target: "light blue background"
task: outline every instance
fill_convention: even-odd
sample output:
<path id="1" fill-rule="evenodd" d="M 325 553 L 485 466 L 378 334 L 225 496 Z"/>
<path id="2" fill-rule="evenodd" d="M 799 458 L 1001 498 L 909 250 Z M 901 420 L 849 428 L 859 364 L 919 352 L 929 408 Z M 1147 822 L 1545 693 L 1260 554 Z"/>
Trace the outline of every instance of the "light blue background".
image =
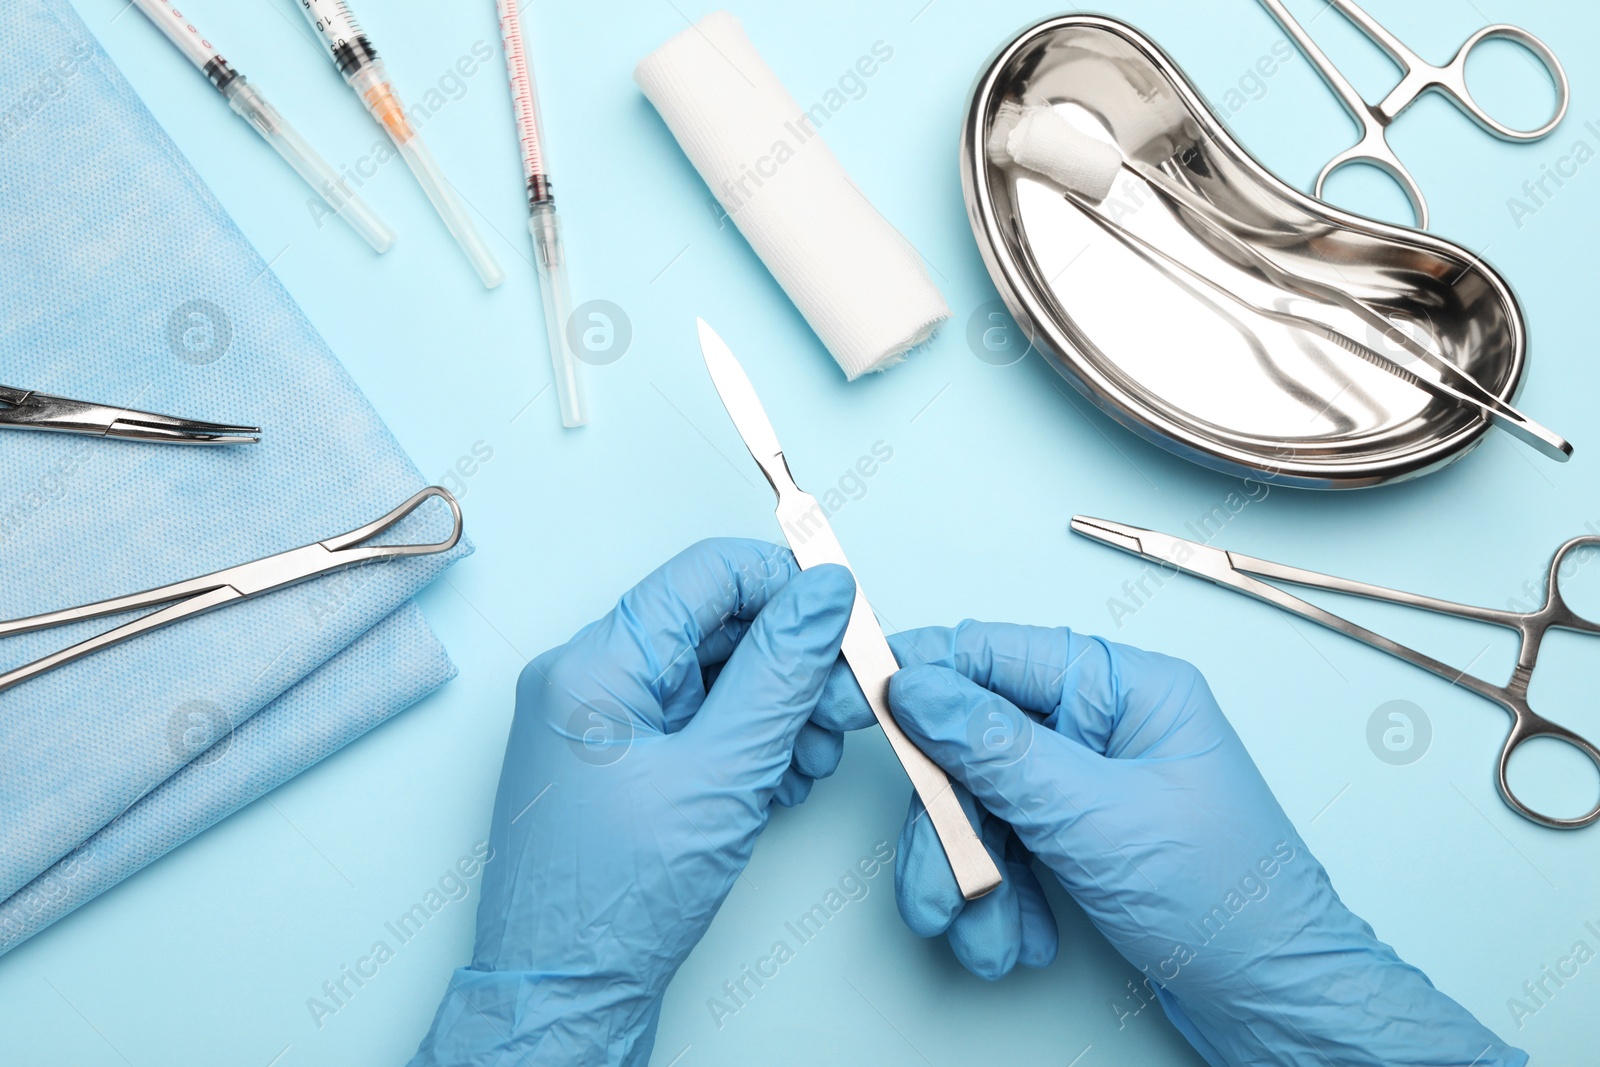
<path id="1" fill-rule="evenodd" d="M 1600 961 L 1590 963 L 1518 1030 L 1506 1002 L 1598 926 L 1596 829 L 1566 836 L 1518 820 L 1495 797 L 1489 769 L 1506 724 L 1496 708 L 1383 656 L 1196 581 L 1173 582 L 1117 631 L 1106 605 L 1140 564 L 1065 532 L 1076 511 L 1179 531 L 1238 487 L 1133 439 L 1071 395 L 1036 357 L 1003 369 L 976 359 L 966 343 L 967 318 L 994 297 L 966 223 L 955 162 L 955 135 L 970 83 L 992 49 L 1054 8 L 1017 0 L 743 3 L 734 10 L 794 95 L 811 103 L 881 39 L 895 55 L 825 130 L 858 184 L 924 253 L 957 316 L 933 346 L 885 376 L 849 385 L 737 233 L 716 221 L 707 192 L 629 77 L 635 60 L 711 8 L 673 0 L 532 1 L 527 9 L 578 299 L 607 298 L 627 309 L 636 337 L 625 359 L 589 373 L 594 424 L 578 433 L 559 430 L 539 320 L 497 24 L 490 1 L 360 0 L 359 14 L 412 104 L 480 40 L 496 55 L 424 129 L 441 164 L 479 215 L 511 279 L 496 293 L 482 291 L 400 162 L 388 163 L 363 192 L 402 235 L 380 260 L 339 222 L 317 228 L 305 189 L 125 0 L 77 0 L 84 18 L 323 333 L 425 473 L 443 478 L 478 445 L 494 457 L 457 481 L 478 553 L 431 587 L 421 602 L 462 671 L 446 689 L 0 961 L 0 1058 L 15 1064 L 397 1064 L 410 1054 L 431 1018 L 449 969 L 468 958 L 476 896 L 445 909 L 320 1029 L 305 1005 L 485 835 L 516 674 L 526 660 L 604 611 L 622 590 L 690 541 L 717 534 L 776 537 L 770 498 L 721 409 L 697 356 L 692 319 L 702 314 L 727 337 L 761 390 L 803 485 L 823 490 L 881 440 L 895 455 L 834 521 L 877 608 L 897 629 L 973 617 L 1076 626 L 1187 657 L 1201 665 L 1268 779 L 1353 908 L 1483 1020 L 1548 1064 L 1592 1059 Z M 1438 98 L 1420 103 L 1393 136 L 1432 200 L 1435 231 L 1484 253 L 1520 291 L 1535 339 L 1523 407 L 1578 443 L 1575 462 L 1557 468 L 1497 436 L 1456 468 L 1408 486 L 1341 497 L 1276 492 L 1229 524 L 1229 548 L 1498 607 L 1539 579 L 1555 545 L 1600 521 L 1600 430 L 1592 271 L 1600 161 L 1518 227 L 1506 201 L 1583 139 L 1600 149 L 1596 14 L 1575 0 L 1371 0 L 1374 13 L 1426 55 L 1442 59 L 1485 21 L 1514 20 L 1547 38 L 1568 64 L 1576 92 L 1571 119 L 1551 140 L 1526 148 L 1490 141 Z M 713 928 L 671 988 L 656 1064 L 1197 1064 L 1155 1008 L 1120 1021 L 1114 1008 L 1133 973 L 1058 893 L 1064 951 L 1054 968 L 986 986 L 900 926 L 885 874 L 720 1030 L 705 1003 L 878 842 L 897 839 L 907 789 L 880 736 L 861 735 L 805 808 L 779 814 Z M 186 10 L 332 161 L 353 165 L 380 137 L 287 0 L 188 0 Z M 1262 7 L 1248 1 L 1107 0 L 1102 9 L 1149 32 L 1217 102 L 1283 37 Z M 1348 119 L 1299 57 L 1229 120 L 1248 148 L 1301 185 L 1352 136 Z M 1594 734 L 1594 649 L 1557 641 L 1534 698 L 1563 721 Z M 1510 644 L 1469 628 L 1366 611 L 1393 632 L 1499 680 L 1509 669 Z M 1414 701 L 1432 720 L 1433 746 L 1414 766 L 1388 766 L 1368 750 L 1367 718 L 1389 700 Z M 1514 52 L 1483 57 L 1484 95 L 1529 120 L 1547 92 Z M 1374 100 L 1393 82 L 1384 61 L 1329 13 L 1312 26 Z M 1336 189 L 1347 206 L 1401 215 L 1398 193 L 1351 178 Z"/>

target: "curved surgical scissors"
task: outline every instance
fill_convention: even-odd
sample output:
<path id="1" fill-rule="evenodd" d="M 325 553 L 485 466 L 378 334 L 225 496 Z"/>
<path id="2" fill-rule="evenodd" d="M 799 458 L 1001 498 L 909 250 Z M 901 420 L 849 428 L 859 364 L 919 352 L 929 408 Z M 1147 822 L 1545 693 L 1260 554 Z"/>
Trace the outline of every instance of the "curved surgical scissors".
<path id="1" fill-rule="evenodd" d="M 1559 548 L 1550 566 L 1546 604 L 1531 612 L 1517 612 L 1474 607 L 1331 576 L 1255 558 L 1144 529 L 1081 516 L 1072 520 L 1073 531 L 1173 570 L 1185 572 L 1261 600 L 1398 657 L 1496 703 L 1509 712 L 1514 720 L 1497 762 L 1497 785 L 1506 804 L 1516 813 L 1536 823 L 1556 829 L 1579 829 L 1600 820 L 1600 800 L 1584 815 L 1574 818 L 1553 817 L 1536 811 L 1517 797 L 1509 782 L 1509 767 L 1513 753 L 1532 740 L 1545 737 L 1575 748 L 1600 769 L 1600 748 L 1584 737 L 1535 713 L 1528 703 L 1529 687 L 1546 635 L 1558 629 L 1600 636 L 1600 624 L 1584 619 L 1569 607 L 1560 590 L 1560 575 L 1580 551 L 1600 551 L 1600 536 L 1578 537 Z M 1518 661 L 1509 682 L 1501 687 L 1464 672 L 1290 594 L 1261 579 L 1268 579 L 1386 602 L 1507 628 L 1520 634 Z"/>
<path id="2" fill-rule="evenodd" d="M 1428 228 L 1429 212 L 1419 184 L 1387 143 L 1387 130 L 1420 96 L 1438 91 L 1486 131 L 1505 141 L 1530 142 L 1549 136 L 1565 117 L 1571 100 L 1570 82 L 1558 57 L 1542 40 L 1520 27 L 1503 24 L 1487 26 L 1470 37 L 1446 66 L 1430 65 L 1351 0 L 1326 0 L 1391 57 L 1403 72 L 1402 81 L 1377 105 L 1370 104 L 1337 68 L 1280 0 L 1262 0 L 1284 29 L 1290 33 L 1363 130 L 1359 143 L 1336 156 L 1318 175 L 1314 193 L 1320 200 L 1330 175 L 1353 162 L 1373 166 L 1387 173 L 1406 193 L 1420 229 Z M 1558 91 L 1555 116 L 1544 125 L 1532 130 L 1519 130 L 1499 122 L 1476 101 L 1467 83 L 1466 68 L 1473 51 L 1490 39 L 1508 40 L 1524 47 L 1540 61 Z"/>
<path id="3" fill-rule="evenodd" d="M 204 422 L 81 401 L 0 385 L 0 429 L 17 429 L 61 432 L 111 438 L 179 444 L 223 445 L 259 442 L 260 428 Z"/>

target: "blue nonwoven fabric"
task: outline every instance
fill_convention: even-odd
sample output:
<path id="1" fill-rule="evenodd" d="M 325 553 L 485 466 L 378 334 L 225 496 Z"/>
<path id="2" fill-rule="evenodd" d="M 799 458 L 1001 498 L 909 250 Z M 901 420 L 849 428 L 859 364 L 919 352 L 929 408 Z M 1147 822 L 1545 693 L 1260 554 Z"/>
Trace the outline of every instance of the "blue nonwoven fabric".
<path id="1" fill-rule="evenodd" d="M 0 955 L 216 823 L 367 732 L 453 677 L 455 670 L 415 606 L 407 603 L 232 732 L 222 734 L 212 746 L 0 906 Z"/>
<path id="2" fill-rule="evenodd" d="M 11 430 L 0 431 L 0 619 L 17 618 L 161 586 L 332 537 L 386 515 L 425 483 L 313 328 L 89 33 L 67 0 L 14 0 L 0 7 L 0 381 L 6 385 L 191 418 L 263 426 L 262 444 L 221 448 L 180 447 Z M 6 901 L 314 671 L 328 663 L 314 690 L 333 697 L 371 671 L 425 672 L 435 686 L 449 675 L 431 633 L 414 612 L 396 621 L 408 636 L 378 658 L 328 662 L 397 609 L 470 545 L 451 553 L 373 564 L 239 603 L 113 647 L 0 694 L 0 901 Z M 321 756 L 285 735 L 258 747 L 231 787 L 172 794 L 156 821 L 224 815 L 250 796 L 259 777 L 282 781 Z M 0 640 L 0 671 L 21 665 L 126 620 L 116 617 Z M 384 543 L 439 541 L 449 532 L 449 512 L 435 500 L 385 536 Z M 391 691 L 386 708 L 403 707 L 427 688 Z M 346 714 L 336 699 L 322 713 Z"/>

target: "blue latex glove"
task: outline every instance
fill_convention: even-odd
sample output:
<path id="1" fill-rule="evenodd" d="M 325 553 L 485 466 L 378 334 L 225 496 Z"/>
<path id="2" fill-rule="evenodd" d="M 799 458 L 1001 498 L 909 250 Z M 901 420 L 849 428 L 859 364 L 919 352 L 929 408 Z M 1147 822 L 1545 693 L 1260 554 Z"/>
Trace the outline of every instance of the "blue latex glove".
<path id="1" fill-rule="evenodd" d="M 665 986 L 703 934 L 747 862 L 781 788 L 794 801 L 810 788 L 806 774 L 791 767 L 795 740 L 815 708 L 838 655 L 856 589 L 848 570 L 830 565 L 801 573 L 787 549 L 752 541 L 707 541 L 675 558 L 623 597 L 613 612 L 524 669 L 494 811 L 472 966 L 456 970 L 432 1028 L 412 1063 L 511 1067 L 642 1065 L 649 1061 Z"/>
<path id="2" fill-rule="evenodd" d="M 980 977 L 999 979 L 1016 965 L 1047 966 L 1057 954 L 1057 926 L 1029 863 L 1036 856 L 1055 875 L 1102 933 L 1146 979 L 1144 996 L 1158 998 L 1169 1018 L 1212 1065 L 1522 1065 L 1527 1056 L 1506 1045 L 1377 938 L 1370 927 L 1347 909 L 1266 784 L 1198 672 L 1187 663 L 1059 630 L 968 622 L 957 628 L 914 631 L 891 640 L 904 669 L 891 681 L 890 704 L 897 720 L 920 747 L 964 786 L 969 813 L 981 802 L 981 834 L 1007 876 L 1003 887 L 976 902 L 964 903 L 932 829 L 915 798 L 897 856 L 897 898 L 904 921 L 921 936 L 946 935 L 960 962 Z M 818 720 L 836 730 L 864 727 L 871 715 L 851 678 L 841 670 L 831 680 Z"/>

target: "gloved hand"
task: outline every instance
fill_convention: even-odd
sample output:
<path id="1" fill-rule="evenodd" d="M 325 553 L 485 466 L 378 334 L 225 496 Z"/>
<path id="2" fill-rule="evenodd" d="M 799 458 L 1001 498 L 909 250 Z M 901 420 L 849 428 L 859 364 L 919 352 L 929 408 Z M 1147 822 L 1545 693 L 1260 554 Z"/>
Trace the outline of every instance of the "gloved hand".
<path id="1" fill-rule="evenodd" d="M 794 742 L 820 698 L 848 622 L 856 586 L 847 570 L 827 565 L 801 574 L 788 550 L 754 541 L 707 541 L 675 558 L 622 598 L 611 614 L 532 662 L 518 681 L 516 710 L 493 814 L 472 965 L 458 970 L 412 1065 L 610 1067 L 648 1062 L 665 986 L 702 935 L 747 862 L 781 787 L 791 802 L 803 798 L 810 780 L 791 766 Z"/>
<path id="2" fill-rule="evenodd" d="M 897 899 L 904 921 L 921 936 L 946 935 L 960 962 L 980 977 L 998 979 L 1017 965 L 1047 966 L 1057 954 L 1057 924 L 1029 867 L 1034 856 L 1049 868 L 1112 944 L 1145 976 L 1146 997 L 1158 998 L 1170 1019 L 1211 1064 L 1521 1066 L 1527 1056 L 1503 1043 L 1374 935 L 1342 902 L 1273 795 L 1198 672 L 1187 663 L 1059 630 L 968 622 L 956 628 L 913 631 L 890 640 L 904 668 L 891 681 L 890 708 L 910 737 L 961 784 L 969 813 L 981 809 L 981 835 L 1007 877 L 1001 889 L 974 902 L 964 903 L 930 825 L 914 797 L 897 856 Z M 817 718 L 831 729 L 859 729 L 871 714 L 849 674 L 835 670 Z"/>

